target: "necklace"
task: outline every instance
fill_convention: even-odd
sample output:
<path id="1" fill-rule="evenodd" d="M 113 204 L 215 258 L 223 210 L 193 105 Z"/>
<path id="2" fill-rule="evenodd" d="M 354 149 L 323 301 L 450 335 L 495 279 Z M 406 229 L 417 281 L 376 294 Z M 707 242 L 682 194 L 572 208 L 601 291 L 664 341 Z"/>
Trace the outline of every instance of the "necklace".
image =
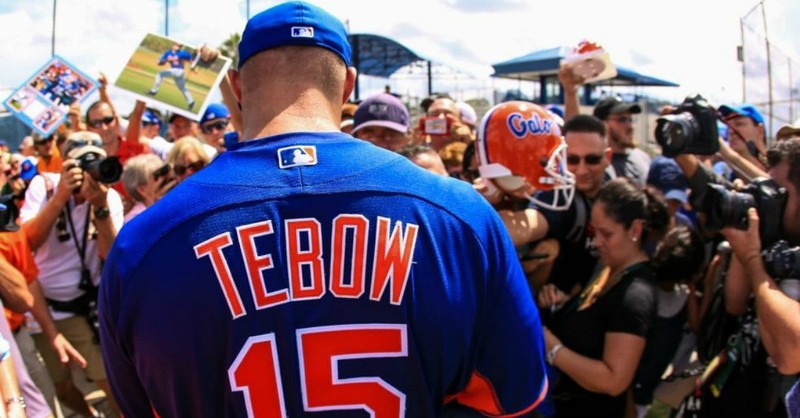
<path id="1" fill-rule="evenodd" d="M 583 310 L 593 305 L 599 297 L 617 284 L 623 276 L 638 269 L 647 259 L 639 259 L 629 264 L 624 268 L 611 275 L 611 268 L 607 266 L 603 267 L 595 276 L 592 281 L 579 296 L 578 311 Z"/>

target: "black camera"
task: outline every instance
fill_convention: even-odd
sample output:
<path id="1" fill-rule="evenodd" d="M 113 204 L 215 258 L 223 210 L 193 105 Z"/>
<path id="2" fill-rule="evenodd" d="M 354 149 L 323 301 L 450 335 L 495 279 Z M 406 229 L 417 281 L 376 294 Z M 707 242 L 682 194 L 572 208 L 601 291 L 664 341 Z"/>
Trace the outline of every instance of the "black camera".
<path id="1" fill-rule="evenodd" d="M 17 195 L 11 193 L 0 196 L 0 233 L 5 232 L 16 232 L 21 228 L 16 222 L 19 215 L 19 209 L 16 202 L 21 198 Z"/>
<path id="2" fill-rule="evenodd" d="M 88 152 L 77 158 L 77 164 L 82 170 L 90 175 L 94 179 L 99 182 L 107 184 L 114 183 L 120 179 L 123 169 L 119 161 L 118 157 L 104 157 L 98 153 Z"/>
<path id="3" fill-rule="evenodd" d="M 774 180 L 766 178 L 757 178 L 741 191 L 727 190 L 723 185 L 708 183 L 703 199 L 701 207 L 706 216 L 704 226 L 709 231 L 717 231 L 721 228 L 731 226 L 741 229 L 747 229 L 748 225 L 747 211 L 751 208 L 755 208 L 759 214 L 760 236 L 763 246 L 768 246 L 778 241 L 781 237 L 783 213 L 786 200 L 786 190 L 778 186 Z"/>
<path id="4" fill-rule="evenodd" d="M 699 94 L 692 96 L 687 96 L 681 105 L 671 114 L 659 117 L 656 122 L 655 136 L 657 141 L 662 148 L 663 155 L 671 158 L 681 154 L 689 154 L 712 155 L 718 152 L 719 148 L 716 110 Z"/>
<path id="5" fill-rule="evenodd" d="M 777 281 L 789 278 L 800 278 L 800 247 L 790 247 L 786 240 L 780 240 L 762 251 L 762 258 L 766 271 L 771 277 Z"/>

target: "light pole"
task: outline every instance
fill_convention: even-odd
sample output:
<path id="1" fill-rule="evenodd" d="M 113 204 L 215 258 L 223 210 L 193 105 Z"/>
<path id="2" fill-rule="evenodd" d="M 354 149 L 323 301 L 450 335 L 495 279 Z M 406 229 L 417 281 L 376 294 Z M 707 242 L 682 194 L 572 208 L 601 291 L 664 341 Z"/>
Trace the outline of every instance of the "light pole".
<path id="1" fill-rule="evenodd" d="M 55 55 L 55 38 L 56 20 L 57 0 L 53 0 L 52 26 L 51 33 L 51 57 Z"/>

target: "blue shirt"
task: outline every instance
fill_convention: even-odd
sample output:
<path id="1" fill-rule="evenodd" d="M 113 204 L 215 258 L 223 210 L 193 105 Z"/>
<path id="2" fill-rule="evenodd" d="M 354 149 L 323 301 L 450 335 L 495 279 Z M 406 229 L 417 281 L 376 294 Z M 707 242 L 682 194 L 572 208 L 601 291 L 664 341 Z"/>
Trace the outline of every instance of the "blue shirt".
<path id="1" fill-rule="evenodd" d="M 191 61 L 192 57 L 189 53 L 183 50 L 174 51 L 172 49 L 165 51 L 159 61 L 162 64 L 167 63 L 173 68 L 184 69 L 184 65 L 186 61 Z"/>
<path id="2" fill-rule="evenodd" d="M 122 229 L 108 257 L 100 289 L 101 339 L 110 384 L 125 416 L 152 417 L 151 404 L 161 417 L 282 416 L 367 417 L 367 407 L 377 417 L 431 417 L 450 409 L 467 407 L 491 415 L 530 413 L 547 393 L 540 322 L 511 242 L 497 214 L 467 183 L 426 173 L 401 156 L 340 133 L 293 133 L 240 143 L 188 179 Z"/>

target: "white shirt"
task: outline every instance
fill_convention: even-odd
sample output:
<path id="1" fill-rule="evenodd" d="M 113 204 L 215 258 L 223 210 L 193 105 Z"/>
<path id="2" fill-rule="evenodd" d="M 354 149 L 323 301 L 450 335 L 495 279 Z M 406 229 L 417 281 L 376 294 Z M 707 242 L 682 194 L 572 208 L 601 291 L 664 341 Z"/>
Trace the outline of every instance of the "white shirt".
<path id="1" fill-rule="evenodd" d="M 83 245 L 83 236 L 86 226 L 87 214 L 90 209 L 90 204 L 85 202 L 76 206 L 72 198 L 68 205 L 77 238 L 73 236 L 67 218 L 64 219 L 64 229 L 69 232 L 71 238 L 61 243 L 57 238 L 58 220 L 50 231 L 45 242 L 33 254 L 40 272 L 39 279 L 45 298 L 66 302 L 81 296 L 84 292 L 78 288 L 81 277 L 82 266 L 76 244 Z M 46 182 L 42 176 L 47 176 L 52 183 L 55 195 L 60 179 L 60 173 L 43 173 L 33 178 L 26 193 L 25 201 L 20 213 L 22 224 L 35 217 L 47 202 Z M 92 279 L 95 285 L 99 285 L 101 274 L 101 263 L 98 254 L 96 239 L 87 239 L 85 253 L 85 265 L 90 270 Z M 123 205 L 117 192 L 109 188 L 107 196 L 107 202 L 113 224 L 117 231 L 123 226 Z M 71 317 L 71 313 L 51 311 L 55 320 Z"/>

